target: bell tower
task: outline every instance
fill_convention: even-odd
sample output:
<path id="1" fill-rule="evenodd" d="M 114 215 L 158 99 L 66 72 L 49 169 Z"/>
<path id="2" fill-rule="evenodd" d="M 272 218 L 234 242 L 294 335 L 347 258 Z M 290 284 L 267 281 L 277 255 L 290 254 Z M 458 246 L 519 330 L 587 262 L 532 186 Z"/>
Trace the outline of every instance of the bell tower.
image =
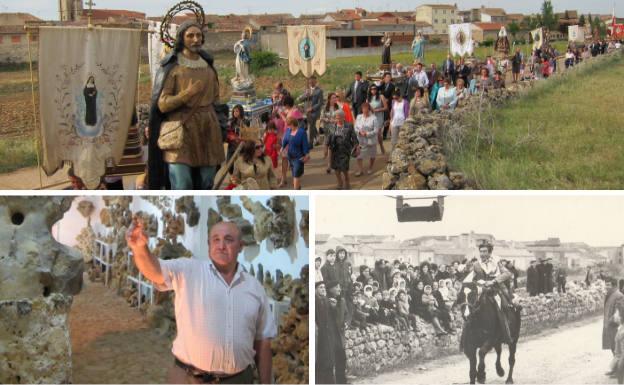
<path id="1" fill-rule="evenodd" d="M 58 0 L 59 8 L 59 21 L 77 21 L 82 18 L 83 10 L 84 9 L 82 0 Z"/>

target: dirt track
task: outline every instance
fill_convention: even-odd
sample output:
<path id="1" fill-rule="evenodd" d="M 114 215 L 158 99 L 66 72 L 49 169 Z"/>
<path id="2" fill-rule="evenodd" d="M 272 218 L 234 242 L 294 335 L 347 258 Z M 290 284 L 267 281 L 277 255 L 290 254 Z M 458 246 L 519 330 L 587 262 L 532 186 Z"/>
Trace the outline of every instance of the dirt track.
<path id="1" fill-rule="evenodd" d="M 588 320 L 581 321 L 563 326 L 559 329 L 547 329 L 539 335 L 521 339 L 516 357 L 514 376 L 515 383 L 522 384 L 601 384 L 618 383 L 604 374 L 607 370 L 611 355 L 610 351 L 601 350 L 602 317 L 595 317 Z M 462 354 L 434 361 L 422 363 L 415 363 L 412 367 L 373 377 L 356 379 L 355 383 L 404 384 L 460 384 L 469 382 L 469 370 L 468 361 Z M 501 378 L 496 375 L 494 364 L 496 355 L 492 351 L 486 358 L 487 383 L 503 384 L 506 377 Z M 507 370 L 509 366 L 507 362 L 508 354 L 504 347 L 502 358 L 503 367 Z"/>

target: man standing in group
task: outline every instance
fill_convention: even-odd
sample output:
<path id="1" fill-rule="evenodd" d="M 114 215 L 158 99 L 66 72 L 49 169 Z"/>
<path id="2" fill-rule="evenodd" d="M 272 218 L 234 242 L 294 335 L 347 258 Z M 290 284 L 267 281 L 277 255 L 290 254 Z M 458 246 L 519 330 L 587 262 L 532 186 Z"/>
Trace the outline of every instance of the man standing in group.
<path id="1" fill-rule="evenodd" d="M 223 141 L 227 118 L 219 103 L 219 83 L 217 73 L 213 65 L 213 58 L 201 48 L 204 43 L 204 35 L 200 25 L 194 21 L 186 21 L 177 30 L 177 39 L 172 53 L 163 60 L 155 79 L 151 103 L 148 136 L 149 140 L 148 171 L 149 189 L 160 189 L 170 184 L 171 188 L 181 190 L 204 189 L 212 189 L 217 168 L 225 159 Z"/>
<path id="2" fill-rule="evenodd" d="M 512 69 L 513 83 L 517 83 L 519 80 L 519 75 L 521 70 L 521 66 L 523 61 L 523 56 L 521 52 L 520 48 L 517 48 L 515 53 L 511 61 L 512 63 Z"/>
<path id="3" fill-rule="evenodd" d="M 544 266 L 544 271 L 545 289 L 545 293 L 552 293 L 554 288 L 553 275 L 553 266 L 551 262 L 553 260 L 550 258 L 548 258 Z"/>
<path id="4" fill-rule="evenodd" d="M 456 80 L 456 71 L 455 64 L 451 55 L 452 54 L 447 54 L 447 59 L 444 61 L 442 69 L 445 78 L 450 78 L 452 81 L 452 85 L 454 85 Z"/>
<path id="5" fill-rule="evenodd" d="M 334 373 L 336 384 L 346 384 L 346 353 L 342 341 L 344 341 L 346 324 L 350 324 L 350 321 L 347 309 L 346 301 L 341 294 L 341 288 L 339 283 L 335 281 L 331 282 L 326 282 L 327 294 L 330 307 L 330 313 L 336 324 L 338 333 L 338 341 L 334 341 Z"/>
<path id="6" fill-rule="evenodd" d="M 602 343 L 603 350 L 608 350 L 615 351 L 615 336 L 619 325 L 614 321 L 614 314 L 617 310 L 621 315 L 624 314 L 624 295 L 619 290 L 617 281 L 615 278 L 607 277 L 605 281 L 607 291 L 605 299 L 603 324 Z M 614 374 L 611 371 L 608 375 Z"/>
<path id="7" fill-rule="evenodd" d="M 431 90 L 434 84 L 437 83 L 437 80 L 440 74 L 435 63 L 431 63 L 430 68 L 431 68 L 428 74 L 429 93 Z"/>
<path id="8" fill-rule="evenodd" d="M 301 96 L 297 99 L 297 103 L 305 102 L 305 109 L 309 142 L 311 146 L 318 144 L 316 140 L 318 135 L 317 131 L 316 124 L 320 116 L 323 105 L 323 92 L 321 88 L 317 86 L 317 78 L 313 76 L 308 79 L 308 87 Z"/>
<path id="9" fill-rule="evenodd" d="M 556 279 L 557 285 L 557 291 L 561 294 L 566 292 L 567 271 L 563 265 L 562 263 L 558 266 Z"/>
<path id="10" fill-rule="evenodd" d="M 336 308 L 337 300 L 328 298 L 325 283 L 321 281 L 315 284 L 316 288 L 315 299 L 315 320 L 318 331 L 316 353 L 316 383 L 323 384 L 346 384 L 345 372 L 346 356 L 344 346 L 336 316 Z"/>
<path id="11" fill-rule="evenodd" d="M 544 259 L 540 258 L 538 263 L 536 267 L 537 277 L 536 285 L 537 291 L 538 294 L 542 294 L 546 292 L 545 287 L 546 287 L 545 278 L 545 270 Z"/>
<path id="12" fill-rule="evenodd" d="M 135 218 L 134 226 L 127 233 L 127 243 L 133 254 L 135 263 L 140 272 L 153 283 L 158 290 L 175 292 L 175 309 L 177 334 L 172 350 L 176 364 L 169 370 L 168 383 L 217 383 L 250 384 L 254 382 L 253 363 L 258 369 L 260 384 L 272 383 L 272 363 L 271 340 L 278 333 L 266 293 L 259 281 L 246 272 L 236 259 L 243 248 L 240 231 L 234 222 L 221 222 L 212 227 L 209 234 L 209 259 L 187 258 L 160 260 L 150 253 L 148 246 L 148 238 L 143 230 L 143 224 Z"/>
<path id="13" fill-rule="evenodd" d="M 412 100 L 415 94 L 415 90 L 420 87 L 427 89 L 429 85 L 429 81 L 427 75 L 423 69 L 423 64 L 419 62 L 416 64 L 416 68 L 413 74 L 410 78 L 408 82 L 408 99 Z"/>
<path id="14" fill-rule="evenodd" d="M 354 118 L 361 113 L 361 105 L 367 100 L 368 94 L 369 83 L 362 79 L 362 72 L 358 70 L 355 74 L 355 81 L 349 88 L 346 95 L 346 98 L 351 100 Z"/>
<path id="15" fill-rule="evenodd" d="M 532 260 L 527 270 L 527 276 L 526 285 L 527 291 L 531 297 L 538 295 L 538 289 L 537 285 L 538 283 L 538 273 L 536 269 L 536 261 Z"/>

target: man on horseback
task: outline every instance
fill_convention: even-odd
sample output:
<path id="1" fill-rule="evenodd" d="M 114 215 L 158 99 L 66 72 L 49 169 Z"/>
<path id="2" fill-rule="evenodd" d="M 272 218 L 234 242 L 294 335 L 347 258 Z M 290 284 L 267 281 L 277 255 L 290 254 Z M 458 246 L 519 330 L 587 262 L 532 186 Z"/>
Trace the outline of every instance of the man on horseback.
<path id="1" fill-rule="evenodd" d="M 464 280 L 465 283 L 472 282 L 489 290 L 493 290 L 493 298 L 496 303 L 497 315 L 503 334 L 504 342 L 508 344 L 512 344 L 512 340 L 508 318 L 508 314 L 518 311 L 512 301 L 512 296 L 509 285 L 513 275 L 501 262 L 496 262 L 492 257 L 493 245 L 487 241 L 483 241 L 479 246 L 480 259 L 473 263 L 472 271 Z"/>

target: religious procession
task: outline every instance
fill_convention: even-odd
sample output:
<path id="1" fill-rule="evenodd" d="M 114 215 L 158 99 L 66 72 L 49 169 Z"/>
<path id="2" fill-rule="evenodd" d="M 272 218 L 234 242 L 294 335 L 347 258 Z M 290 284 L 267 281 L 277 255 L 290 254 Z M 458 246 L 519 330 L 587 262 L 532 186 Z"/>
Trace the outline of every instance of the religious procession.
<path id="1" fill-rule="evenodd" d="M 204 9 L 197 1 L 183 1 L 170 7 L 162 17 L 152 18 L 132 29 L 99 24 L 88 16 L 98 9 L 83 10 L 88 19 L 87 26 L 62 26 L 32 22 L 25 27 L 39 54 L 30 58 L 31 76 L 34 80 L 33 61 L 38 66 L 37 81 L 32 80 L 32 157 L 36 162 L 29 169 L 7 164 L 8 173 L 0 174 L 0 186 L 5 188 L 150 190 L 395 189 L 492 189 L 523 186 L 523 181 L 493 180 L 492 164 L 506 164 L 510 176 L 523 171 L 511 168 L 518 156 L 512 143 L 520 143 L 533 155 L 544 123 L 540 118 L 527 132 L 496 131 L 513 101 L 529 99 L 540 83 L 555 79 L 551 88 L 562 82 L 584 79 L 591 67 L 609 68 L 620 60 L 623 34 L 614 13 L 610 28 L 602 30 L 601 24 L 569 25 L 553 31 L 544 25 L 528 30 L 535 23 L 523 25 L 525 33 L 517 32 L 518 23 L 489 25 L 488 41 L 478 24 L 447 22 L 448 26 L 435 35 L 416 21 L 410 40 L 389 31 L 369 38 L 367 52 L 377 53 L 349 66 L 330 58 L 350 39 L 334 38 L 335 32 L 329 24 L 283 25 L 277 60 L 264 71 L 254 67 L 267 51 L 270 37 L 250 24 L 234 26 L 240 31 L 228 53 L 215 55 L 216 38 Z M 561 170 L 547 180 L 536 176 L 521 188 L 558 186 L 567 171 Z M 579 175 L 579 187 L 595 188 L 612 183 L 607 176 L 587 182 Z M 526 177 L 536 174 L 540 159 L 524 159 Z M 553 156 L 563 164 L 567 152 Z M 490 161 L 478 159 L 487 152 Z"/>

